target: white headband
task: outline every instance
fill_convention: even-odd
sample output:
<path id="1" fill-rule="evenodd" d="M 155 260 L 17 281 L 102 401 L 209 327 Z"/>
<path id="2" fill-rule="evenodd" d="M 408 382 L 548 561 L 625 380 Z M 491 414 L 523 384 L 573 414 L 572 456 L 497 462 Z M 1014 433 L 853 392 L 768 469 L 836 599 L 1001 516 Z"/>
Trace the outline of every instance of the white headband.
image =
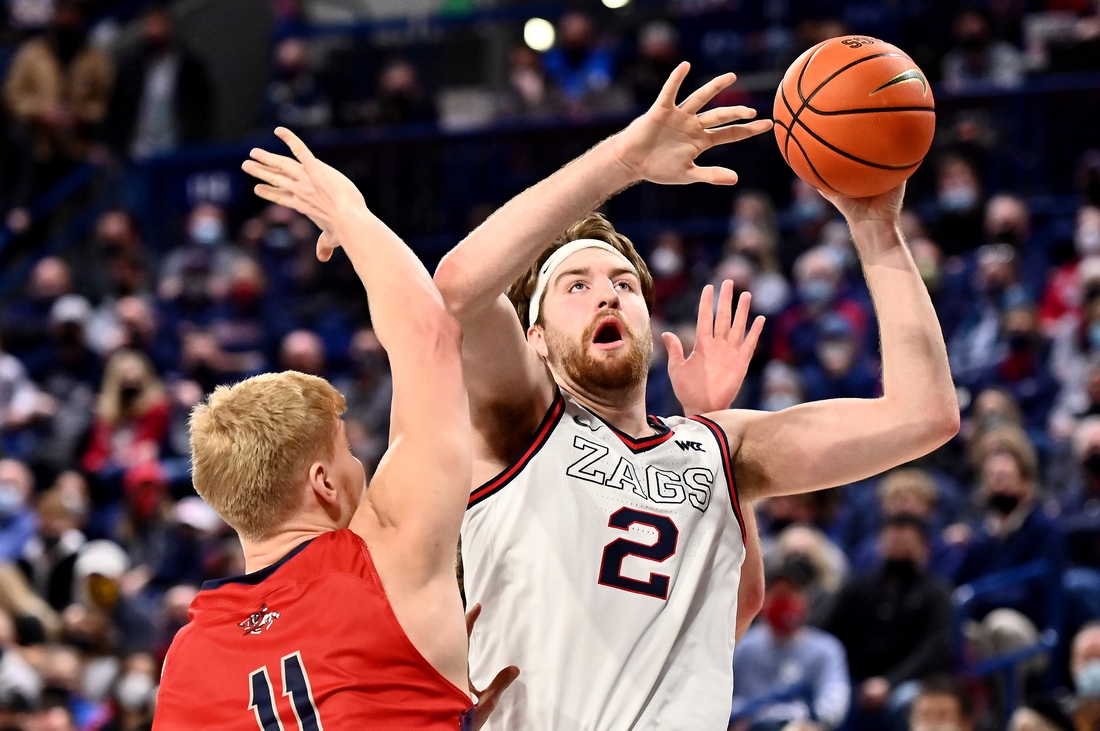
<path id="1" fill-rule="evenodd" d="M 606 242 L 594 239 L 579 239 L 568 243 L 559 248 L 550 256 L 540 269 L 535 289 L 529 304 L 529 327 L 534 325 L 539 317 L 541 301 L 549 283 L 550 278 L 563 261 L 576 252 L 591 248 L 598 248 L 609 252 L 620 258 L 630 269 L 636 273 L 636 267 L 617 248 Z"/>

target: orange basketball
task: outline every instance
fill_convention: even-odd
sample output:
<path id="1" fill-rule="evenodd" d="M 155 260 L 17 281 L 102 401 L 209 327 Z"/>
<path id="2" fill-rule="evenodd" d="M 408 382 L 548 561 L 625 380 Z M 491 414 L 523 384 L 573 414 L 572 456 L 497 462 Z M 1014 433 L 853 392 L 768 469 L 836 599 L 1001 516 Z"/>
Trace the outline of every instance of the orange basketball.
<path id="1" fill-rule="evenodd" d="M 908 55 L 893 45 L 865 36 L 844 36 L 823 41 L 803 53 L 786 72 L 774 101 L 774 130 L 783 157 L 801 179 L 823 191 L 854 198 L 881 194 L 901 184 L 917 169 L 931 146 L 935 125 L 934 98 L 925 76 Z"/>

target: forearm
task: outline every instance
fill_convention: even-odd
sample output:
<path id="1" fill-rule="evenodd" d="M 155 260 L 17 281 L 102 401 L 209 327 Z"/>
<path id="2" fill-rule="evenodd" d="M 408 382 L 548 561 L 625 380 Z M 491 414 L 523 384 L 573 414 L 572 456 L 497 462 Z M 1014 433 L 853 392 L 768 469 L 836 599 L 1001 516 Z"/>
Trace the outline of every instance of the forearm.
<path id="1" fill-rule="evenodd" d="M 887 412 L 887 420 L 921 420 L 934 427 L 942 423 L 952 423 L 958 420 L 958 405 L 941 329 L 933 306 L 897 224 L 875 220 L 852 225 L 852 233 L 863 264 L 865 274 L 877 315 L 881 341 L 883 395 L 879 405 Z"/>
<path id="2" fill-rule="evenodd" d="M 448 305 L 461 319 L 488 307 L 520 276 L 532 265 L 544 249 L 569 227 L 616 192 L 636 182 L 637 178 L 621 161 L 615 151 L 613 137 L 601 143 L 548 178 L 517 196 L 495 213 L 443 258 L 435 274 L 435 281 Z"/>
<path id="3" fill-rule="evenodd" d="M 400 357 L 406 352 L 414 357 L 421 347 L 415 334 L 437 326 L 441 319 L 449 319 L 442 300 L 428 273 L 418 258 L 394 232 L 364 206 L 342 212 L 333 219 L 334 233 L 351 261 L 368 294 L 372 325 L 381 343 L 391 357 Z"/>
<path id="4" fill-rule="evenodd" d="M 764 567 L 760 539 L 753 504 L 747 500 L 741 500 L 741 508 L 745 533 L 745 555 L 738 590 L 738 602 L 735 631 L 735 639 L 739 640 L 749 628 L 762 607 L 765 589 Z"/>

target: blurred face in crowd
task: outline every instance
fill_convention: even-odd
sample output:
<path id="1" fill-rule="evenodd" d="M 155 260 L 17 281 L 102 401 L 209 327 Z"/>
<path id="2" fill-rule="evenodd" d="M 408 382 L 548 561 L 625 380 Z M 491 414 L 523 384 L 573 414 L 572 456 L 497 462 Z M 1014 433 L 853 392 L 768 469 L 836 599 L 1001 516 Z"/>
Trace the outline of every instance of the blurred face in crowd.
<path id="1" fill-rule="evenodd" d="M 959 15 L 955 22 L 954 33 L 956 42 L 962 50 L 968 54 L 983 54 L 991 38 L 991 30 L 987 21 L 979 12 L 969 11 Z"/>
<path id="2" fill-rule="evenodd" d="M 666 279 L 674 277 L 682 273 L 685 268 L 684 247 L 682 238 L 677 233 L 669 231 L 661 234 L 656 241 L 647 262 L 655 279 Z"/>
<path id="3" fill-rule="evenodd" d="M 940 248 L 935 242 L 927 238 L 915 238 L 909 242 L 909 247 L 923 282 L 930 292 L 935 292 L 939 287 L 942 275 L 941 269 L 943 256 Z"/>
<path id="4" fill-rule="evenodd" d="M 980 200 L 981 192 L 977 176 L 972 167 L 961 158 L 949 158 L 940 166 L 937 183 L 937 194 L 940 207 L 947 213 L 961 213 L 973 210 Z"/>
<path id="5" fill-rule="evenodd" d="M 840 378 L 849 373 L 855 364 L 858 353 L 857 342 L 852 334 L 835 335 L 822 338 L 817 345 L 816 352 L 819 362 L 827 374 L 832 378 Z"/>
<path id="6" fill-rule="evenodd" d="M 778 361 L 774 361 L 766 365 L 761 400 L 761 407 L 764 411 L 775 412 L 802 403 L 803 395 L 801 384 L 797 371 Z"/>
<path id="7" fill-rule="evenodd" d="M 529 329 L 528 338 L 538 353 L 545 358 L 556 372 L 563 374 L 576 385 L 592 393 L 612 393 L 644 385 L 653 348 L 649 314 L 636 271 L 619 256 L 598 248 L 578 250 L 563 261 L 551 275 L 540 310 L 539 323 Z"/>
<path id="8" fill-rule="evenodd" d="M 987 205 L 984 226 L 986 235 L 990 240 L 1003 243 L 1007 243 L 1018 249 L 1022 248 L 1027 242 L 1030 230 L 1029 219 L 1029 213 L 1026 205 L 1020 198 L 1010 195 L 997 195 L 990 199 Z"/>
<path id="9" fill-rule="evenodd" d="M 419 83 L 416 70 L 409 62 L 400 61 L 390 64 L 382 73 L 379 84 L 381 93 L 385 96 L 411 98 L 419 94 Z"/>
<path id="10" fill-rule="evenodd" d="M 0 460 L 0 519 L 10 519 L 22 513 L 26 506 L 33 488 L 33 479 L 29 469 L 23 463 L 13 459 Z"/>
<path id="11" fill-rule="evenodd" d="M 1100 207 L 1094 206 L 1082 206 L 1077 213 L 1075 223 L 1074 243 L 1076 252 L 1082 257 L 1100 254 Z"/>
<path id="12" fill-rule="evenodd" d="M 1034 351 L 1041 343 L 1041 336 L 1039 332 L 1037 317 L 1033 309 L 1028 307 L 1012 309 L 1005 313 L 1003 320 L 1004 337 L 1010 351 L 1014 353 L 1024 353 Z"/>
<path id="13" fill-rule="evenodd" d="M 109 255 L 116 255 L 128 251 L 135 251 L 139 246 L 137 234 L 132 221 L 125 212 L 116 210 L 104 213 L 98 220 L 96 224 L 96 240 L 99 247 Z"/>
<path id="14" fill-rule="evenodd" d="M 678 34 L 674 27 L 666 23 L 657 22 L 647 25 L 643 30 L 640 38 L 639 49 L 643 57 L 657 61 L 669 63 L 675 61 L 679 54 L 678 41 Z"/>
<path id="15" fill-rule="evenodd" d="M 220 206 L 209 203 L 202 203 L 192 209 L 188 222 L 188 234 L 192 242 L 201 245 L 212 246 L 220 244 L 226 240 L 226 229 L 225 212 Z"/>
<path id="16" fill-rule="evenodd" d="M 388 369 L 388 357 L 376 334 L 372 329 L 365 328 L 354 334 L 349 350 L 349 355 L 356 375 L 362 378 L 373 379 L 383 375 Z"/>
<path id="17" fill-rule="evenodd" d="M 276 71 L 284 77 L 291 78 L 308 71 L 308 46 L 305 40 L 300 38 L 287 38 L 278 44 L 275 51 L 275 63 Z"/>
<path id="18" fill-rule="evenodd" d="M 72 716 L 69 710 L 63 707 L 54 707 L 39 711 L 32 715 L 27 726 L 28 731 L 76 731 L 76 727 Z"/>
<path id="19" fill-rule="evenodd" d="M 1002 243 L 983 245 L 978 252 L 978 264 L 975 274 L 978 289 L 991 296 L 1000 296 L 1006 289 L 1017 282 L 1016 263 L 1016 253 L 1012 246 Z"/>
<path id="20" fill-rule="evenodd" d="M 299 330 L 291 333 L 284 339 L 281 350 L 281 364 L 284 369 L 297 371 L 311 375 L 322 375 L 325 369 L 325 360 L 323 344 L 319 336 L 312 332 L 303 330 Z"/>
<path id="21" fill-rule="evenodd" d="M 798 293 L 804 304 L 813 309 L 823 309 L 832 303 L 836 296 L 841 277 L 841 273 L 836 255 L 832 252 L 820 247 L 804 253 L 795 264 L 795 272 Z"/>
<path id="22" fill-rule="evenodd" d="M 1006 393 L 998 389 L 988 389 L 981 392 L 975 400 L 971 415 L 972 419 L 980 423 L 985 430 L 1004 425 L 1020 425 L 1020 417 L 1010 396 Z"/>
<path id="23" fill-rule="evenodd" d="M 1006 516 L 1012 513 L 1021 504 L 1026 502 L 1032 497 L 1033 489 L 1029 481 L 1025 479 L 1014 456 L 1006 451 L 994 451 L 986 457 L 981 469 L 982 489 L 991 509 L 996 513 Z"/>
<path id="24" fill-rule="evenodd" d="M 885 526 L 879 536 L 879 548 L 887 573 L 903 579 L 911 577 L 927 566 L 929 555 L 927 540 L 918 527 L 912 525 L 894 524 Z"/>
<path id="25" fill-rule="evenodd" d="M 593 31 L 591 22 L 587 16 L 578 12 L 570 12 L 562 17 L 559 28 L 560 42 L 562 47 L 568 50 L 586 50 L 591 44 Z"/>
<path id="26" fill-rule="evenodd" d="M 972 728 L 972 724 L 965 716 L 957 698 L 953 695 L 945 693 L 922 693 L 915 698 L 910 709 L 910 727 L 912 731 L 968 731 Z"/>
<path id="27" fill-rule="evenodd" d="M 766 592 L 761 614 L 774 634 L 780 638 L 788 638 L 794 635 L 804 624 L 808 611 L 808 604 L 801 588 L 791 580 L 783 578 L 774 581 Z"/>
<path id="28" fill-rule="evenodd" d="M 1096 702 L 1100 702 L 1100 626 L 1092 623 L 1080 631 L 1073 641 L 1071 661 L 1071 671 L 1078 696 Z"/>
<path id="29" fill-rule="evenodd" d="M 39 262 L 32 271 L 29 288 L 31 298 L 38 301 L 50 302 L 71 291 L 71 278 L 68 266 L 60 259 L 56 257 L 47 257 Z"/>
<path id="30" fill-rule="evenodd" d="M 155 51 L 162 51 L 171 47 L 174 39 L 174 31 L 171 19 L 166 12 L 158 10 L 145 16 L 142 22 L 142 32 L 147 47 Z"/>

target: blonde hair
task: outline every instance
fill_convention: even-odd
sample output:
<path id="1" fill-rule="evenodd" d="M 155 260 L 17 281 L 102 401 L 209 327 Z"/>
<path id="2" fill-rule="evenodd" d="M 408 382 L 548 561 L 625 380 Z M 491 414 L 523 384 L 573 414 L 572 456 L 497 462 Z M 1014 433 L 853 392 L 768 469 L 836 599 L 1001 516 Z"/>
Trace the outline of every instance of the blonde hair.
<path id="1" fill-rule="evenodd" d="M 929 474 L 923 470 L 915 468 L 900 468 L 892 471 L 885 476 L 880 483 L 878 491 L 880 501 L 884 503 L 902 494 L 913 494 L 927 504 L 934 505 L 938 502 L 939 494 L 936 484 Z"/>
<path id="2" fill-rule="evenodd" d="M 96 410 L 100 419 L 113 426 L 143 414 L 165 398 L 165 389 L 148 357 L 136 350 L 119 350 L 108 359 Z M 121 392 L 127 373 L 132 368 L 140 369 L 140 395 L 128 411 L 124 408 Z"/>
<path id="3" fill-rule="evenodd" d="M 207 400 L 194 408 L 189 421 L 194 485 L 200 496 L 245 540 L 256 541 L 268 538 L 293 514 L 301 502 L 301 487 L 312 464 L 319 459 L 332 460 L 339 419 L 347 407 L 344 397 L 325 379 L 292 371 L 255 376 L 230 387 L 218 387 Z"/>
<path id="4" fill-rule="evenodd" d="M 526 331 L 528 320 L 530 299 L 533 295 L 537 285 L 539 270 L 555 251 L 570 242 L 582 239 L 593 239 L 606 242 L 621 252 L 634 266 L 638 273 L 643 296 L 648 308 L 652 311 L 655 295 L 655 291 L 653 279 L 644 260 L 627 237 L 616 231 L 613 226 L 602 214 L 593 212 L 569 228 L 541 254 L 534 264 L 518 279 L 509 287 L 507 295 Z M 543 316 L 540 310 L 539 321 Z"/>

